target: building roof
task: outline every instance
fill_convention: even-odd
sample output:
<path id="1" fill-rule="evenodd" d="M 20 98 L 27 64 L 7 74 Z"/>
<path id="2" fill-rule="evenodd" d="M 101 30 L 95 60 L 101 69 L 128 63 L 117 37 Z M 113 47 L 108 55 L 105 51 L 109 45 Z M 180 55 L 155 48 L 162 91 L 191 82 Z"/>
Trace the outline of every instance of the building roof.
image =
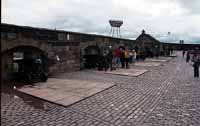
<path id="1" fill-rule="evenodd" d="M 144 29 L 142 32 L 142 34 L 141 34 L 137 37 L 136 41 L 140 41 L 139 42 L 141 41 L 150 42 L 156 43 L 160 43 L 161 42 L 150 35 L 145 33 Z"/>

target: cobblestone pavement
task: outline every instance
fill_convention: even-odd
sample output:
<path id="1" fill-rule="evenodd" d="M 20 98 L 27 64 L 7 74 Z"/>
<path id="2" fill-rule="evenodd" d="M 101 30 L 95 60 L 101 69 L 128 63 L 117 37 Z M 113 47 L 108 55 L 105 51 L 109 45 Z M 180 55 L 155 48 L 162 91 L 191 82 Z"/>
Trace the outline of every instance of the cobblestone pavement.
<path id="1" fill-rule="evenodd" d="M 64 78 L 91 79 L 100 82 L 111 82 L 117 84 L 110 88 L 78 102 L 67 107 L 61 106 L 34 98 L 12 90 L 7 90 L 3 89 L 1 95 L 1 125 L 6 126 L 80 126 L 200 126 L 200 79 L 193 78 L 192 67 L 188 64 L 180 57 L 179 58 L 175 58 L 162 66 L 154 67 L 148 67 L 149 72 L 146 73 L 141 76 L 137 77 L 121 76 L 88 71 L 83 71 L 78 73 L 72 73 L 61 76 Z"/>

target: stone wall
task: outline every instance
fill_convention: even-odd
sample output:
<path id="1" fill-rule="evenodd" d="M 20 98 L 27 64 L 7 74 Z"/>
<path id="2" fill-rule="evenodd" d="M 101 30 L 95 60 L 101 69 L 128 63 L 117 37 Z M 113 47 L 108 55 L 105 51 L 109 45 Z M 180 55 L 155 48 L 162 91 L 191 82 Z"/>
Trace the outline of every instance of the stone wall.
<path id="1" fill-rule="evenodd" d="M 29 47 L 36 48 L 45 54 L 49 60 L 49 74 L 53 74 L 61 72 L 73 71 L 80 70 L 81 66 L 80 67 L 81 61 L 81 55 L 84 55 L 84 49 L 88 47 L 89 46 L 94 46 L 94 45 L 98 46 L 101 50 L 106 47 L 110 45 L 112 45 L 114 49 L 120 46 L 120 45 L 127 46 L 131 44 L 129 43 L 133 43 L 133 40 L 114 38 L 108 36 L 104 36 L 87 34 L 57 30 L 46 29 L 40 28 L 36 28 L 6 24 L 2 24 L 1 39 L 1 54 L 4 54 L 4 57 L 2 57 L 2 62 L 5 64 L 10 64 L 12 67 L 12 62 L 13 58 L 12 54 L 15 49 L 15 48 L 22 47 L 22 52 L 25 48 Z M 5 71 L 4 77 L 8 76 L 8 73 L 11 73 L 10 68 L 8 71 L 7 66 L 6 68 L 1 70 Z M 59 61 L 57 60 L 59 57 Z M 9 52 L 9 54 L 6 53 Z"/>
<path id="2" fill-rule="evenodd" d="M 128 40 L 130 39 L 115 38 L 107 36 L 87 34 L 81 33 L 64 31 L 60 30 L 56 30 L 40 28 L 36 28 L 24 26 L 20 26 L 8 24 L 1 24 L 1 54 L 3 54 L 2 59 L 2 65 L 3 65 L 1 70 L 5 78 L 10 72 L 8 66 L 5 66 L 6 63 L 12 65 L 12 50 L 18 47 L 23 47 L 22 50 L 28 47 L 32 47 L 37 49 L 45 54 L 49 60 L 49 74 L 54 74 L 59 72 L 63 72 L 80 70 L 81 66 L 81 57 L 85 54 L 84 50 L 89 46 L 95 46 L 99 47 L 101 52 L 105 48 L 111 45 L 115 49 L 120 46 L 124 46 L 127 48 L 133 48 L 137 45 L 140 46 L 144 39 L 146 44 L 150 43 L 150 45 L 158 44 L 159 43 L 162 47 L 166 46 L 167 47 L 173 46 L 174 49 L 179 49 L 180 47 L 187 48 L 187 45 L 174 44 L 166 43 L 162 44 L 154 39 L 149 35 L 145 38 L 140 37 L 142 41 Z M 195 47 L 200 45 L 190 45 L 190 47 Z M 59 58 L 59 61 L 55 60 Z"/>
<path id="3" fill-rule="evenodd" d="M 79 47 L 80 43 L 79 36 L 78 38 L 76 34 L 72 36 L 72 33 L 59 32 L 54 30 L 41 29 L 11 25 L 4 24 L 2 25 L 1 38 L 1 50 L 2 58 L 1 63 L 2 61 L 2 66 L 1 72 L 3 73 L 2 77 L 5 78 L 9 78 L 10 74 L 12 72 L 13 54 L 16 50 L 17 47 L 18 51 L 23 51 L 30 47 L 38 49 L 39 52 L 43 52 L 46 55 L 50 62 L 49 63 L 49 74 L 54 74 L 60 72 L 72 71 L 79 70 L 80 68 L 80 45 Z M 60 60 L 56 62 L 56 56 L 58 56 Z M 29 50 L 30 52 L 31 54 L 31 50 Z"/>

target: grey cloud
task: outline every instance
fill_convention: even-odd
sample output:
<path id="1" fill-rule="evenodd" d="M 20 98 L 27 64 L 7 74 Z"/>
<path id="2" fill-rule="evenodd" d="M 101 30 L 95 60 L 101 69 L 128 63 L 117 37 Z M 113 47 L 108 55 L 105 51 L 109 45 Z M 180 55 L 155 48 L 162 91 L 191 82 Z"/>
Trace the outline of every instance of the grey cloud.
<path id="1" fill-rule="evenodd" d="M 199 10 L 200 6 L 200 0 L 176 0 L 182 7 L 186 9 L 191 13 L 196 14 L 200 14 L 200 8 Z"/>
<path id="2" fill-rule="evenodd" d="M 107 35 L 109 34 L 110 28 L 108 21 L 110 19 L 117 19 L 125 21 L 121 28 L 121 33 L 124 38 L 136 38 L 140 34 L 142 29 L 145 29 L 148 33 L 153 35 L 160 34 L 161 37 L 158 36 L 159 39 L 165 40 L 164 35 L 169 31 L 175 34 L 173 36 L 178 36 L 179 34 L 183 34 L 189 37 L 184 39 L 189 39 L 193 42 L 192 34 L 200 33 L 200 29 L 196 28 L 199 26 L 200 18 L 196 13 L 194 17 L 192 13 L 187 14 L 189 15 L 182 14 L 183 8 L 190 8 L 191 5 L 194 9 L 197 5 L 193 5 L 188 4 L 184 6 L 184 1 L 187 2 L 186 0 L 165 0 L 164 2 L 160 0 L 125 0 L 123 1 L 115 0 L 58 0 L 19 0 L 3 0 L 2 13 L 2 21 L 7 23 L 11 23 L 23 25 L 27 25 L 41 27 L 54 28 L 72 31 L 90 33 L 95 33 Z M 175 8 L 178 9 L 178 13 L 174 13 L 174 8 L 173 4 L 181 5 L 182 8 Z M 194 37 L 194 40 L 199 39 L 199 37 Z M 170 6 L 165 5 L 168 1 Z M 152 5 L 156 5 L 155 7 Z"/>

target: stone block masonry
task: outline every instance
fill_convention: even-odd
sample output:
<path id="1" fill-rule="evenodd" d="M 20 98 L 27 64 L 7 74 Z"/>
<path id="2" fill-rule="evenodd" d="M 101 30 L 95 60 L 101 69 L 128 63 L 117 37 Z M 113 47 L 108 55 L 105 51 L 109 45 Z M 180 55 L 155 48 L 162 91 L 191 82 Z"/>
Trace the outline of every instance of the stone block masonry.
<path id="1" fill-rule="evenodd" d="M 126 45 L 134 42 L 133 40 L 114 38 L 106 36 L 95 35 L 64 31 L 40 28 L 36 28 L 24 26 L 20 26 L 8 24 L 1 24 L 2 28 L 1 37 L 1 46 L 2 62 L 3 60 L 2 66 L 3 70 L 2 73 L 4 73 L 3 78 L 7 80 L 12 73 L 13 55 L 14 52 L 20 52 L 29 53 L 29 56 L 35 55 L 36 53 L 43 54 L 49 59 L 48 68 L 49 74 L 55 74 L 60 72 L 75 71 L 80 70 L 80 66 L 81 62 L 80 58 L 80 54 L 84 54 L 84 49 L 90 46 L 97 46 L 101 49 L 107 47 L 111 44 L 116 48 L 118 43 Z M 10 68 L 5 66 L 9 63 Z"/>
<path id="2" fill-rule="evenodd" d="M 162 43 L 154 39 L 149 35 L 146 37 L 138 37 L 142 39 L 134 40 L 119 38 L 115 38 L 107 36 L 81 33 L 65 31 L 61 30 L 57 30 L 41 28 L 36 28 L 25 26 L 19 26 L 10 24 L 6 24 L 2 23 L 1 26 L 1 46 L 2 62 L 1 66 L 3 75 L 2 76 L 3 79 L 9 79 L 12 73 L 13 63 L 13 52 L 22 52 L 26 53 L 30 56 L 33 56 L 37 54 L 42 54 L 48 58 L 49 60 L 48 64 L 48 68 L 49 74 L 55 74 L 61 72 L 72 71 L 76 71 L 81 69 L 81 65 L 83 61 L 81 59 L 85 53 L 85 49 L 90 46 L 94 46 L 99 48 L 100 52 L 106 47 L 112 45 L 113 49 L 117 48 L 120 46 L 124 46 L 128 48 L 132 48 L 142 42 L 148 43 L 149 38 L 152 43 L 158 43 L 163 46 L 171 46 L 175 49 L 180 49 L 180 45 L 176 44 Z M 200 44 L 192 44 L 188 45 L 186 44 L 181 46 L 190 48 L 199 47 L 200 49 Z M 55 60 L 59 58 L 59 62 Z"/>

